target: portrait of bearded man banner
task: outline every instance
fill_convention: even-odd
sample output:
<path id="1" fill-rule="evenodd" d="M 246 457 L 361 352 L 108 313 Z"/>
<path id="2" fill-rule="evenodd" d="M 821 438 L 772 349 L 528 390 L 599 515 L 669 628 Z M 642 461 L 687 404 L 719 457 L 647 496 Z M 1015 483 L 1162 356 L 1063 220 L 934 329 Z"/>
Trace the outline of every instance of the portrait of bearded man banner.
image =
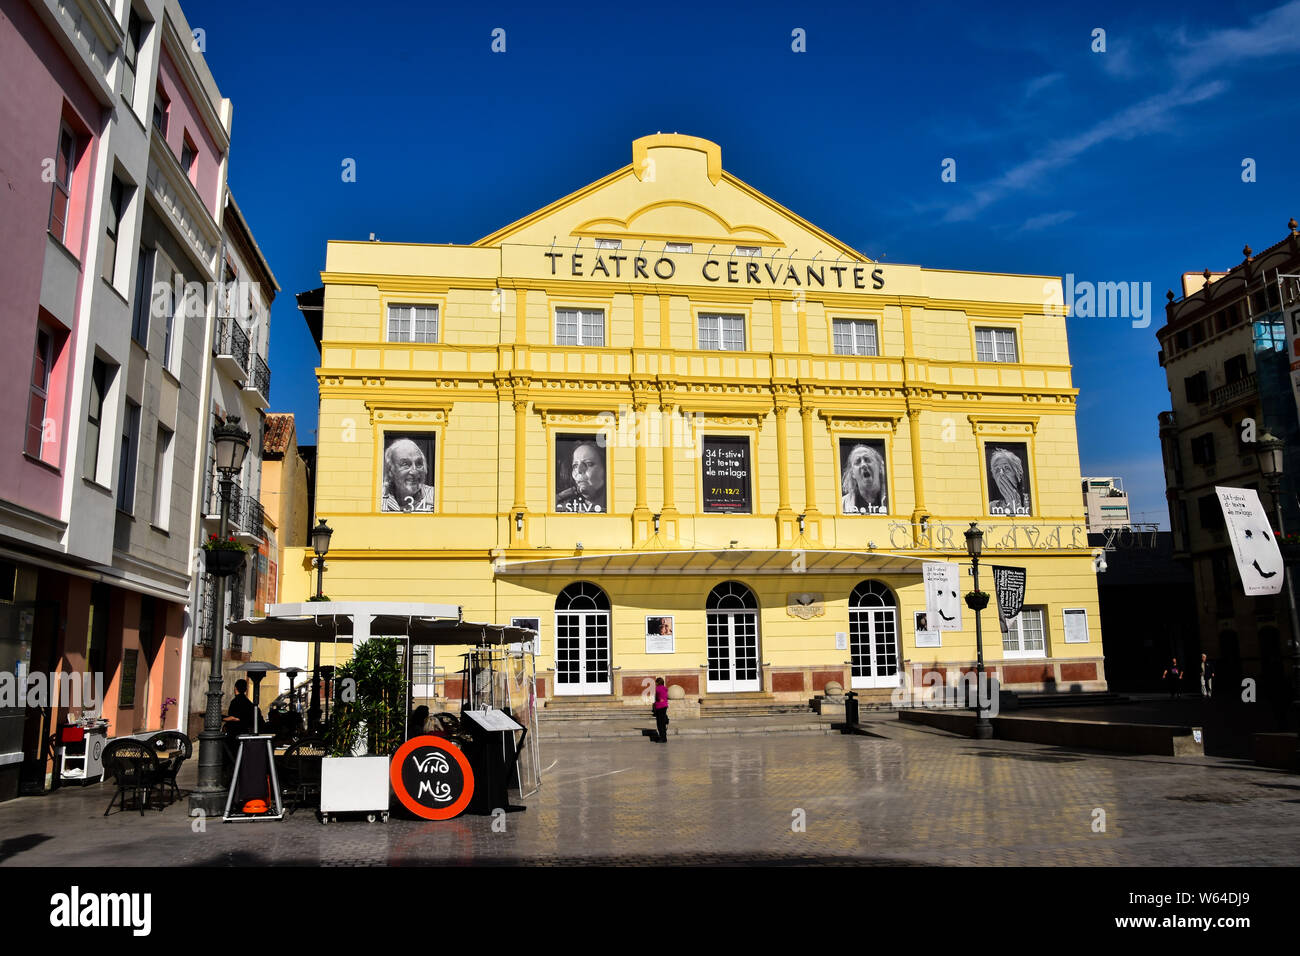
<path id="1" fill-rule="evenodd" d="M 887 514 L 889 510 L 884 442 L 880 440 L 842 439 L 840 444 L 842 475 L 842 513 L 848 515 L 871 514 Z"/>
<path id="2" fill-rule="evenodd" d="M 1027 446 L 1023 443 L 996 443 L 988 442 L 985 446 L 986 465 L 990 515 L 1029 516 L 1032 512 L 1030 490 Z"/>
<path id="3" fill-rule="evenodd" d="M 430 513 L 434 511 L 436 498 L 433 484 L 434 436 L 430 434 L 411 433 L 407 434 L 386 434 L 385 439 L 381 511 L 387 513 Z"/>
<path id="4" fill-rule="evenodd" d="M 605 449 L 600 446 L 595 435 L 558 435 L 555 442 L 556 492 L 555 511 L 569 513 L 607 513 Z"/>

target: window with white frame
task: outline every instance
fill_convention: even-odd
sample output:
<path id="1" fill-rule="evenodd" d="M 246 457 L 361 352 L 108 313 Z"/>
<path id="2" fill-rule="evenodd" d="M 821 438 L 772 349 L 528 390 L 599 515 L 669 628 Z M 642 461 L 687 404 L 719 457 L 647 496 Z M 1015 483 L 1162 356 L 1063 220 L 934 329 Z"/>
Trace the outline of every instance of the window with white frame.
<path id="1" fill-rule="evenodd" d="M 737 256 L 757 256 L 761 254 L 761 249 L 757 246 L 745 246 L 739 245 L 734 248 L 733 254 Z"/>
<path id="2" fill-rule="evenodd" d="M 745 350 L 744 315 L 701 313 L 698 318 L 699 324 L 699 349 L 704 350 L 718 350 L 741 351 Z"/>
<path id="3" fill-rule="evenodd" d="M 693 252 L 693 243 L 685 242 L 667 242 L 664 251 L 667 254 L 688 254 Z"/>
<path id="4" fill-rule="evenodd" d="M 389 304 L 388 309 L 388 334 L 387 338 L 388 342 L 433 343 L 438 342 L 438 306 L 434 304 Z"/>
<path id="5" fill-rule="evenodd" d="M 622 245 L 620 239 L 599 238 L 594 239 L 596 249 L 609 249 L 616 250 L 621 249 Z"/>
<path id="6" fill-rule="evenodd" d="M 1018 362 L 1015 329 L 991 328 L 976 328 L 976 360 L 982 362 L 994 362 L 1013 363 Z"/>
<path id="7" fill-rule="evenodd" d="M 1003 637 L 1003 658 L 1022 658 L 1045 657 L 1045 616 L 1043 607 L 1024 607 L 1019 615 L 1007 621 L 1007 632 Z"/>
<path id="8" fill-rule="evenodd" d="M 168 530 L 171 508 L 174 433 L 159 423 L 157 430 L 153 479 L 153 509 L 152 524 L 161 530 Z"/>
<path id="9" fill-rule="evenodd" d="M 879 355 L 877 330 L 877 324 L 874 320 L 856 319 L 833 319 L 833 345 L 835 354 L 873 356 Z"/>
<path id="10" fill-rule="evenodd" d="M 601 346 L 605 345 L 605 323 L 604 310 L 588 308 L 556 308 L 555 345 Z"/>

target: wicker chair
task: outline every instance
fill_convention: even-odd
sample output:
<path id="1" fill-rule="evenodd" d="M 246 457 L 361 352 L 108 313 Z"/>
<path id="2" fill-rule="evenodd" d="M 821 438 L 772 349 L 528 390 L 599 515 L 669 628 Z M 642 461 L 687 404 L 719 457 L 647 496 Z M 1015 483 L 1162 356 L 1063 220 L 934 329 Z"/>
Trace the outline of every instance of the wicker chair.
<path id="1" fill-rule="evenodd" d="M 156 751 L 151 743 L 129 738 L 123 738 L 109 743 L 103 753 L 104 780 L 113 779 L 117 788 L 104 815 L 108 816 L 114 804 L 121 798 L 120 809 L 126 810 L 126 795 L 133 792 L 142 817 L 154 789 L 164 783 L 163 772 L 158 760 Z"/>
<path id="2" fill-rule="evenodd" d="M 168 787 L 172 802 L 181 797 L 182 793 L 178 786 L 177 777 L 184 762 L 192 756 L 193 748 L 190 738 L 180 731 L 163 731 L 150 738 L 149 742 L 158 754 L 163 784 Z"/>

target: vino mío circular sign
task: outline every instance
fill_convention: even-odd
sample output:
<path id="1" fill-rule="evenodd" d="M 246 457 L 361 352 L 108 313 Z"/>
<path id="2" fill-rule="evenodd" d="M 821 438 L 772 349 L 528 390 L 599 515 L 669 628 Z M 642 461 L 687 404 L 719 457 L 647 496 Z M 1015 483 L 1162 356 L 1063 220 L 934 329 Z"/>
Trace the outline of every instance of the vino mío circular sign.
<path id="1" fill-rule="evenodd" d="M 468 760 L 460 749 L 449 740 L 433 736 L 419 736 L 409 740 L 398 749 L 391 761 L 390 778 L 394 791 L 403 805 L 419 817 L 432 820 L 448 820 L 460 814 L 470 802 L 474 788 L 474 775 Z"/>

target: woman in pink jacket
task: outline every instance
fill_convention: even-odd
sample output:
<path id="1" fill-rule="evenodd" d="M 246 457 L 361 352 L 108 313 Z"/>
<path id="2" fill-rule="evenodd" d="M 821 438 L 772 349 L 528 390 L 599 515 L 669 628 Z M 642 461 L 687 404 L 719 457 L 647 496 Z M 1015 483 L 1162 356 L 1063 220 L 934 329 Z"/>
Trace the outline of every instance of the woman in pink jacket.
<path id="1" fill-rule="evenodd" d="M 663 677 L 656 678 L 655 697 L 653 709 L 657 727 L 657 733 L 656 742 L 666 743 L 666 732 L 668 721 L 668 692 Z"/>

